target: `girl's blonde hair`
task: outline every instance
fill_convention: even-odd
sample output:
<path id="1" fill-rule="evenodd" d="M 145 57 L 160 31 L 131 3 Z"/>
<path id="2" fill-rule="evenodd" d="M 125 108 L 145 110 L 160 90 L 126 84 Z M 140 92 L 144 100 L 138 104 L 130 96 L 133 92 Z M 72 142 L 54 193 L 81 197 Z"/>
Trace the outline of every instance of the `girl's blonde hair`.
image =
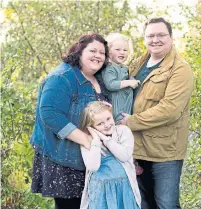
<path id="1" fill-rule="evenodd" d="M 112 113 L 112 107 L 111 107 L 103 102 L 99 101 L 95 101 L 88 103 L 86 107 L 84 109 L 81 115 L 81 117 L 79 127 L 81 130 L 87 133 L 88 133 L 88 129 L 86 129 L 90 126 L 93 126 L 95 122 L 94 120 L 94 116 L 97 114 L 101 113 L 105 111 L 108 111 Z"/>

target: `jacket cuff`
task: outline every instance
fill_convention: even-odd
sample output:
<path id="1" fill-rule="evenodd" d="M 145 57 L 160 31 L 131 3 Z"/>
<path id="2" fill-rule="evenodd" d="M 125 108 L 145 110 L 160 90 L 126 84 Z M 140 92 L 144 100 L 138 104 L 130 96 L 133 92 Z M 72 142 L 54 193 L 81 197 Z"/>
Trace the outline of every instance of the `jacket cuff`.
<path id="1" fill-rule="evenodd" d="M 65 127 L 58 132 L 57 136 L 62 139 L 65 139 L 66 137 L 67 136 L 73 131 L 77 128 L 74 124 L 70 123 L 68 123 Z"/>
<path id="2" fill-rule="evenodd" d="M 135 128 L 136 128 L 134 124 L 135 124 L 135 116 L 133 115 L 131 115 L 128 119 L 126 123 L 127 127 L 128 126 L 133 132 Z"/>

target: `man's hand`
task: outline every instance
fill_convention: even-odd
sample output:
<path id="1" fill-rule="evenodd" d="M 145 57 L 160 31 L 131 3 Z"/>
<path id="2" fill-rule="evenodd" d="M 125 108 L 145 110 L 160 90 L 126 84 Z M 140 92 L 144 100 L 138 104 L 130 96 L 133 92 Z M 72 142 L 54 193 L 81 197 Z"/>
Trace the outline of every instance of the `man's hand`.
<path id="1" fill-rule="evenodd" d="M 121 120 L 117 121 L 117 124 L 121 125 L 119 124 L 123 125 L 127 125 L 127 122 L 128 118 L 132 115 L 125 113 L 120 113 L 125 117 Z"/>

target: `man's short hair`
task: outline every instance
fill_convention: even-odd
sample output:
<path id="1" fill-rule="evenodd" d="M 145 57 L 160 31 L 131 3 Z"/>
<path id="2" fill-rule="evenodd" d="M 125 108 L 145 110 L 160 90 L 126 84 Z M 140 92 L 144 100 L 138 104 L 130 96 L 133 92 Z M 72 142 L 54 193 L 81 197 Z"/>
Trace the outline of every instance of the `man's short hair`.
<path id="1" fill-rule="evenodd" d="M 164 19 L 165 18 L 159 17 L 161 18 L 152 18 L 147 21 L 144 26 L 144 31 L 143 29 L 144 33 L 146 29 L 149 24 L 157 23 L 161 23 L 161 22 L 165 24 L 167 28 L 170 35 L 171 37 L 172 35 L 172 29 L 171 24 Z"/>

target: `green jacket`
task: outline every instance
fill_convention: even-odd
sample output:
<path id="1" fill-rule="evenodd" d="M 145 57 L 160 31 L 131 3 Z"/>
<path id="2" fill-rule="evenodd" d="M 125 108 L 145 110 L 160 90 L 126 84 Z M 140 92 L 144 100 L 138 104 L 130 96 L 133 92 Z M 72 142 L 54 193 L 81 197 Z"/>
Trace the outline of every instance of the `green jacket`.
<path id="1" fill-rule="evenodd" d="M 107 66 L 102 72 L 102 77 L 104 84 L 108 91 L 108 95 L 113 108 L 113 114 L 115 121 L 117 121 L 123 119 L 123 117 L 120 113 L 126 113 L 131 114 L 133 103 L 133 89 L 130 87 L 124 88 L 122 89 L 120 88 L 122 79 L 123 80 L 129 80 L 128 67 L 119 64 L 119 65 L 113 62 L 110 62 Z"/>
<path id="2" fill-rule="evenodd" d="M 168 53 L 159 67 L 151 72 L 144 81 L 136 97 L 134 105 L 134 114 L 130 116 L 127 122 L 128 127 L 130 127 L 134 134 L 135 140 L 134 158 L 139 159 L 156 162 L 161 162 L 184 159 L 186 153 L 187 147 L 189 123 L 189 105 L 190 99 L 193 89 L 193 74 L 191 69 L 187 62 L 178 54 L 173 46 L 170 52 Z M 147 52 L 146 54 L 138 58 L 133 65 L 129 67 L 129 74 L 134 77 L 149 55 Z"/>

